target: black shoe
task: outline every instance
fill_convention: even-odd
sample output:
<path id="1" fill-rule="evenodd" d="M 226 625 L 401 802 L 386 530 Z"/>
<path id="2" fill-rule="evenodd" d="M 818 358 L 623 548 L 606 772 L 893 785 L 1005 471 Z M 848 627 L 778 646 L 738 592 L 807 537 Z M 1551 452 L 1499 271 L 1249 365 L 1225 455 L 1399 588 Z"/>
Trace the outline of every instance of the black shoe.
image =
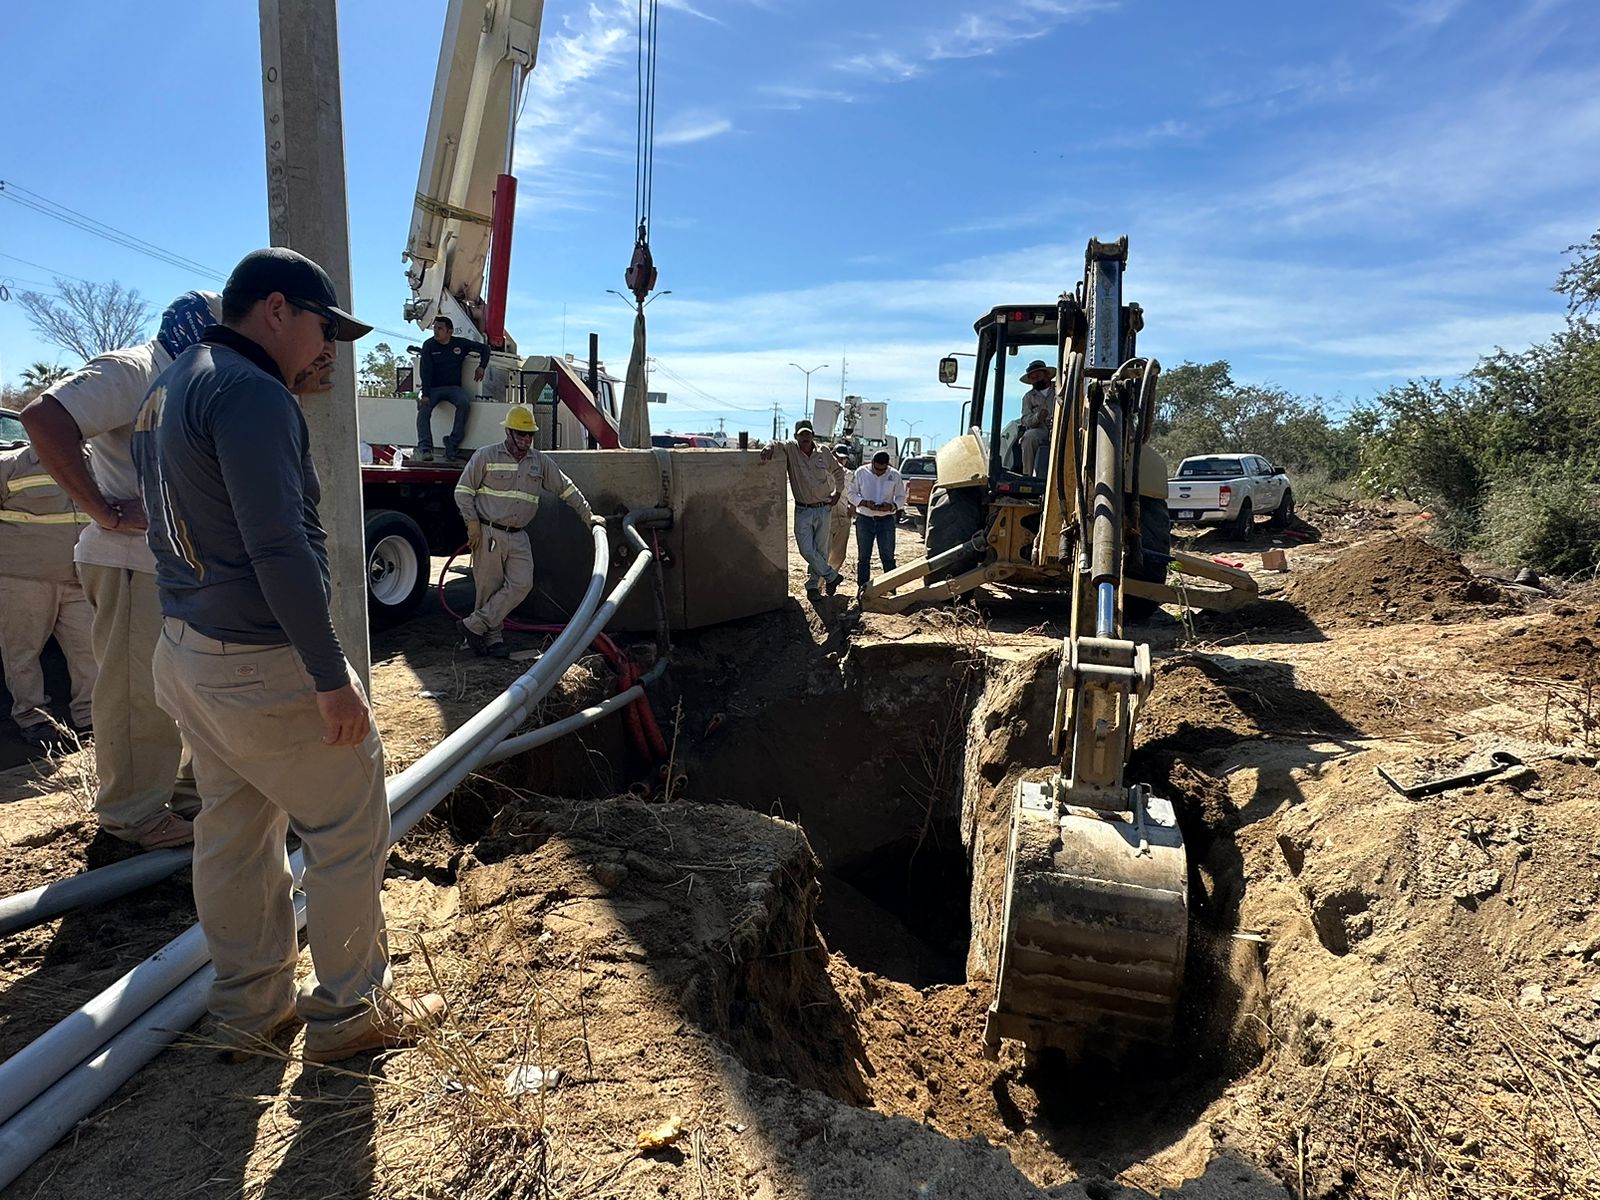
<path id="1" fill-rule="evenodd" d="M 467 645 L 473 652 L 475 656 L 484 656 L 489 653 L 489 649 L 483 637 L 467 627 L 464 620 L 457 620 L 456 626 L 463 636 Z"/>
<path id="2" fill-rule="evenodd" d="M 421 463 L 431 463 L 435 460 L 433 452 L 431 448 L 428 449 L 418 449 L 413 456 L 414 461 Z"/>
<path id="3" fill-rule="evenodd" d="M 828 596 L 832 597 L 836 595 L 843 581 L 843 577 L 841 573 L 836 572 L 833 576 L 824 583 L 824 588 Z"/>
<path id="4" fill-rule="evenodd" d="M 504 642 L 497 642 L 487 644 L 485 652 L 487 656 L 503 660 L 509 658 L 510 654 L 509 650 Z"/>

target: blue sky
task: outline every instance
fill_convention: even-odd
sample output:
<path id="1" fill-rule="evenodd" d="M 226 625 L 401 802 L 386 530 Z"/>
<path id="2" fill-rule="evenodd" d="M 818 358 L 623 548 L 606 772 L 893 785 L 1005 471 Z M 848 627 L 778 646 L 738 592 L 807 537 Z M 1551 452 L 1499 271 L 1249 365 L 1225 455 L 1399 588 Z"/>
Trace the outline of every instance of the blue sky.
<path id="1" fill-rule="evenodd" d="M 773 403 L 799 417 L 805 381 L 790 364 L 819 365 L 812 392 L 837 395 L 846 354 L 849 392 L 891 401 L 893 428 L 942 440 L 956 430 L 958 396 L 935 381 L 938 356 L 970 345 L 972 319 L 993 304 L 1051 298 L 1078 278 L 1086 238 L 1131 236 L 1128 293 L 1148 314 L 1140 348 L 1170 364 L 1228 358 L 1239 380 L 1277 384 L 1341 407 L 1410 376 L 1453 376 L 1495 346 L 1525 347 L 1561 325 L 1563 301 L 1548 290 L 1568 246 L 1600 225 L 1600 25 L 1588 0 L 1362 0 L 1320 5 L 1138 0 L 1013 0 L 1007 7 L 942 0 L 661 0 L 654 247 L 666 296 L 650 308 L 656 386 L 673 401 L 652 411 L 655 427 L 770 430 Z M 225 272 L 267 236 L 256 5 L 240 0 L 183 6 L 155 20 L 148 4 L 60 2 L 6 7 L 11 113 L 0 149 L 0 177 Z M 547 0 L 539 61 L 519 137 L 520 208 L 508 325 L 527 353 L 582 349 L 591 329 L 618 374 L 627 359 L 630 312 L 614 297 L 632 249 L 635 0 Z M 444 8 L 442 0 L 348 0 L 340 6 L 355 312 L 400 331 L 405 241 Z M 16 292 L 59 273 L 134 285 L 157 303 L 206 282 L 1 201 L 0 276 Z M 33 358 L 50 358 L 14 303 L 0 303 L 0 373 L 10 382 Z"/>

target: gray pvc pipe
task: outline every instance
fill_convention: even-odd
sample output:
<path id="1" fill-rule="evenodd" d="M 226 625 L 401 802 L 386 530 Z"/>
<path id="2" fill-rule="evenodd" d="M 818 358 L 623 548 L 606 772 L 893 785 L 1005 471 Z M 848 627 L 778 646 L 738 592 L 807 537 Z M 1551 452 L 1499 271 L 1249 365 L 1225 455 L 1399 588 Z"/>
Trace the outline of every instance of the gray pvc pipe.
<path id="1" fill-rule="evenodd" d="M 203 1014 L 207 982 L 195 982 L 208 968 L 203 936 L 197 924 L 0 1066 L 0 1112 L 8 1118 L 0 1126 L 0 1188 L 4 1187 L 175 1036 Z M 399 837 L 491 754 L 504 736 L 554 684 L 610 618 L 650 561 L 647 545 L 634 527 L 641 520 L 670 518 L 670 511 L 657 509 L 628 515 L 623 529 L 641 553 L 605 604 L 595 609 L 606 574 L 610 547 L 602 527 L 594 530 L 596 552 L 591 584 L 573 619 L 532 669 L 416 764 L 388 781 L 393 837 Z M 149 1033 L 163 1022 L 172 1021 L 170 1036 L 153 1042 Z M 303 868 L 298 851 L 290 860 L 297 880 Z M 577 631 L 578 621 L 594 612 L 589 625 Z M 179 993 L 193 993 L 181 1005 L 173 998 Z"/>
<path id="2" fill-rule="evenodd" d="M 0 937 L 55 918 L 75 908 L 103 903 L 156 883 L 188 865 L 192 855 L 188 848 L 150 852 L 109 866 L 98 868 L 24 892 L 0 899 Z M 399 799 L 391 798 L 391 808 L 404 804 L 417 787 L 423 786 L 438 764 L 427 764 L 427 756 L 390 779 L 388 786 L 391 792 L 399 791 Z M 597 548 L 596 563 L 587 591 L 576 612 L 587 617 L 597 605 L 608 569 Z M 544 657 L 555 654 L 560 637 Z M 0 1120 L 4 1120 L 4 1103 L 0 1100 Z"/>
<path id="3" fill-rule="evenodd" d="M 75 908 L 102 903 L 161 881 L 190 864 L 191 848 L 151 851 L 0 899 L 0 937 L 52 919 Z"/>
<path id="4" fill-rule="evenodd" d="M 118 1087 L 203 1016 L 214 970 L 208 961 L 114 1035 L 94 1055 L 73 1068 L 0 1127 L 0 1190 L 6 1187 L 82 1119 L 111 1096 Z M 564 720 L 509 740 L 490 752 L 480 765 L 497 762 L 549 742 L 615 713 L 641 696 L 645 686 L 662 676 L 668 660 L 660 659 L 635 686 Z M 403 836 L 460 781 L 447 777 L 424 789 L 392 817 L 391 844 Z M 305 924 L 305 896 L 295 893 L 296 927 Z"/>

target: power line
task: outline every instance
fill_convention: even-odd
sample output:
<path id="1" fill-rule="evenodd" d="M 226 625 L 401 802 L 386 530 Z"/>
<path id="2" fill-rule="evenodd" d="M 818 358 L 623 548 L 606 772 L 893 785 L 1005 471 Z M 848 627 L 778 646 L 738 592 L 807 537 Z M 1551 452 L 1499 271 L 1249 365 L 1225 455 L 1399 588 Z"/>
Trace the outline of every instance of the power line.
<path id="1" fill-rule="evenodd" d="M 719 406 L 721 411 L 735 411 L 763 415 L 768 411 L 764 408 L 754 408 L 730 403 L 722 400 L 687 380 L 662 364 L 657 357 L 656 362 L 656 370 L 674 382 Z"/>
<path id="2" fill-rule="evenodd" d="M 91 281 L 67 272 L 63 271 L 16 256 L 0 252 L 0 257 L 48 272 L 55 276 L 67 278 L 80 282 L 89 283 Z"/>
<path id="3" fill-rule="evenodd" d="M 59 222 L 184 271 L 198 274 L 220 281 L 225 277 L 214 269 L 67 207 L 9 181 L 0 180 L 0 197 Z"/>

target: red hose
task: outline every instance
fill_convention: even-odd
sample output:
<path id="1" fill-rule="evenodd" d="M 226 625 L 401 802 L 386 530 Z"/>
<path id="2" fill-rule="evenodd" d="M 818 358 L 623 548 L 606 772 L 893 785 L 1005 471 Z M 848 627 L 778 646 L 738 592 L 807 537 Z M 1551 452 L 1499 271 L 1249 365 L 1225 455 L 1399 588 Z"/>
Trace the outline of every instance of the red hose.
<path id="1" fill-rule="evenodd" d="M 666 760 L 667 748 L 647 698 L 642 695 L 625 709 L 628 729 L 637 750 L 647 764 Z M 601 632 L 595 638 L 592 644 L 614 670 L 618 677 L 617 694 L 624 692 L 638 681 L 642 673 L 608 634 Z M 440 574 L 436 590 L 441 608 L 454 619 L 461 620 L 461 615 L 451 608 L 445 598 L 445 583 L 450 567 L 470 547 L 463 545 L 448 558 Z M 508 618 L 503 627 L 514 632 L 526 632 L 556 635 L 567 627 L 561 624 L 519 622 Z"/>

